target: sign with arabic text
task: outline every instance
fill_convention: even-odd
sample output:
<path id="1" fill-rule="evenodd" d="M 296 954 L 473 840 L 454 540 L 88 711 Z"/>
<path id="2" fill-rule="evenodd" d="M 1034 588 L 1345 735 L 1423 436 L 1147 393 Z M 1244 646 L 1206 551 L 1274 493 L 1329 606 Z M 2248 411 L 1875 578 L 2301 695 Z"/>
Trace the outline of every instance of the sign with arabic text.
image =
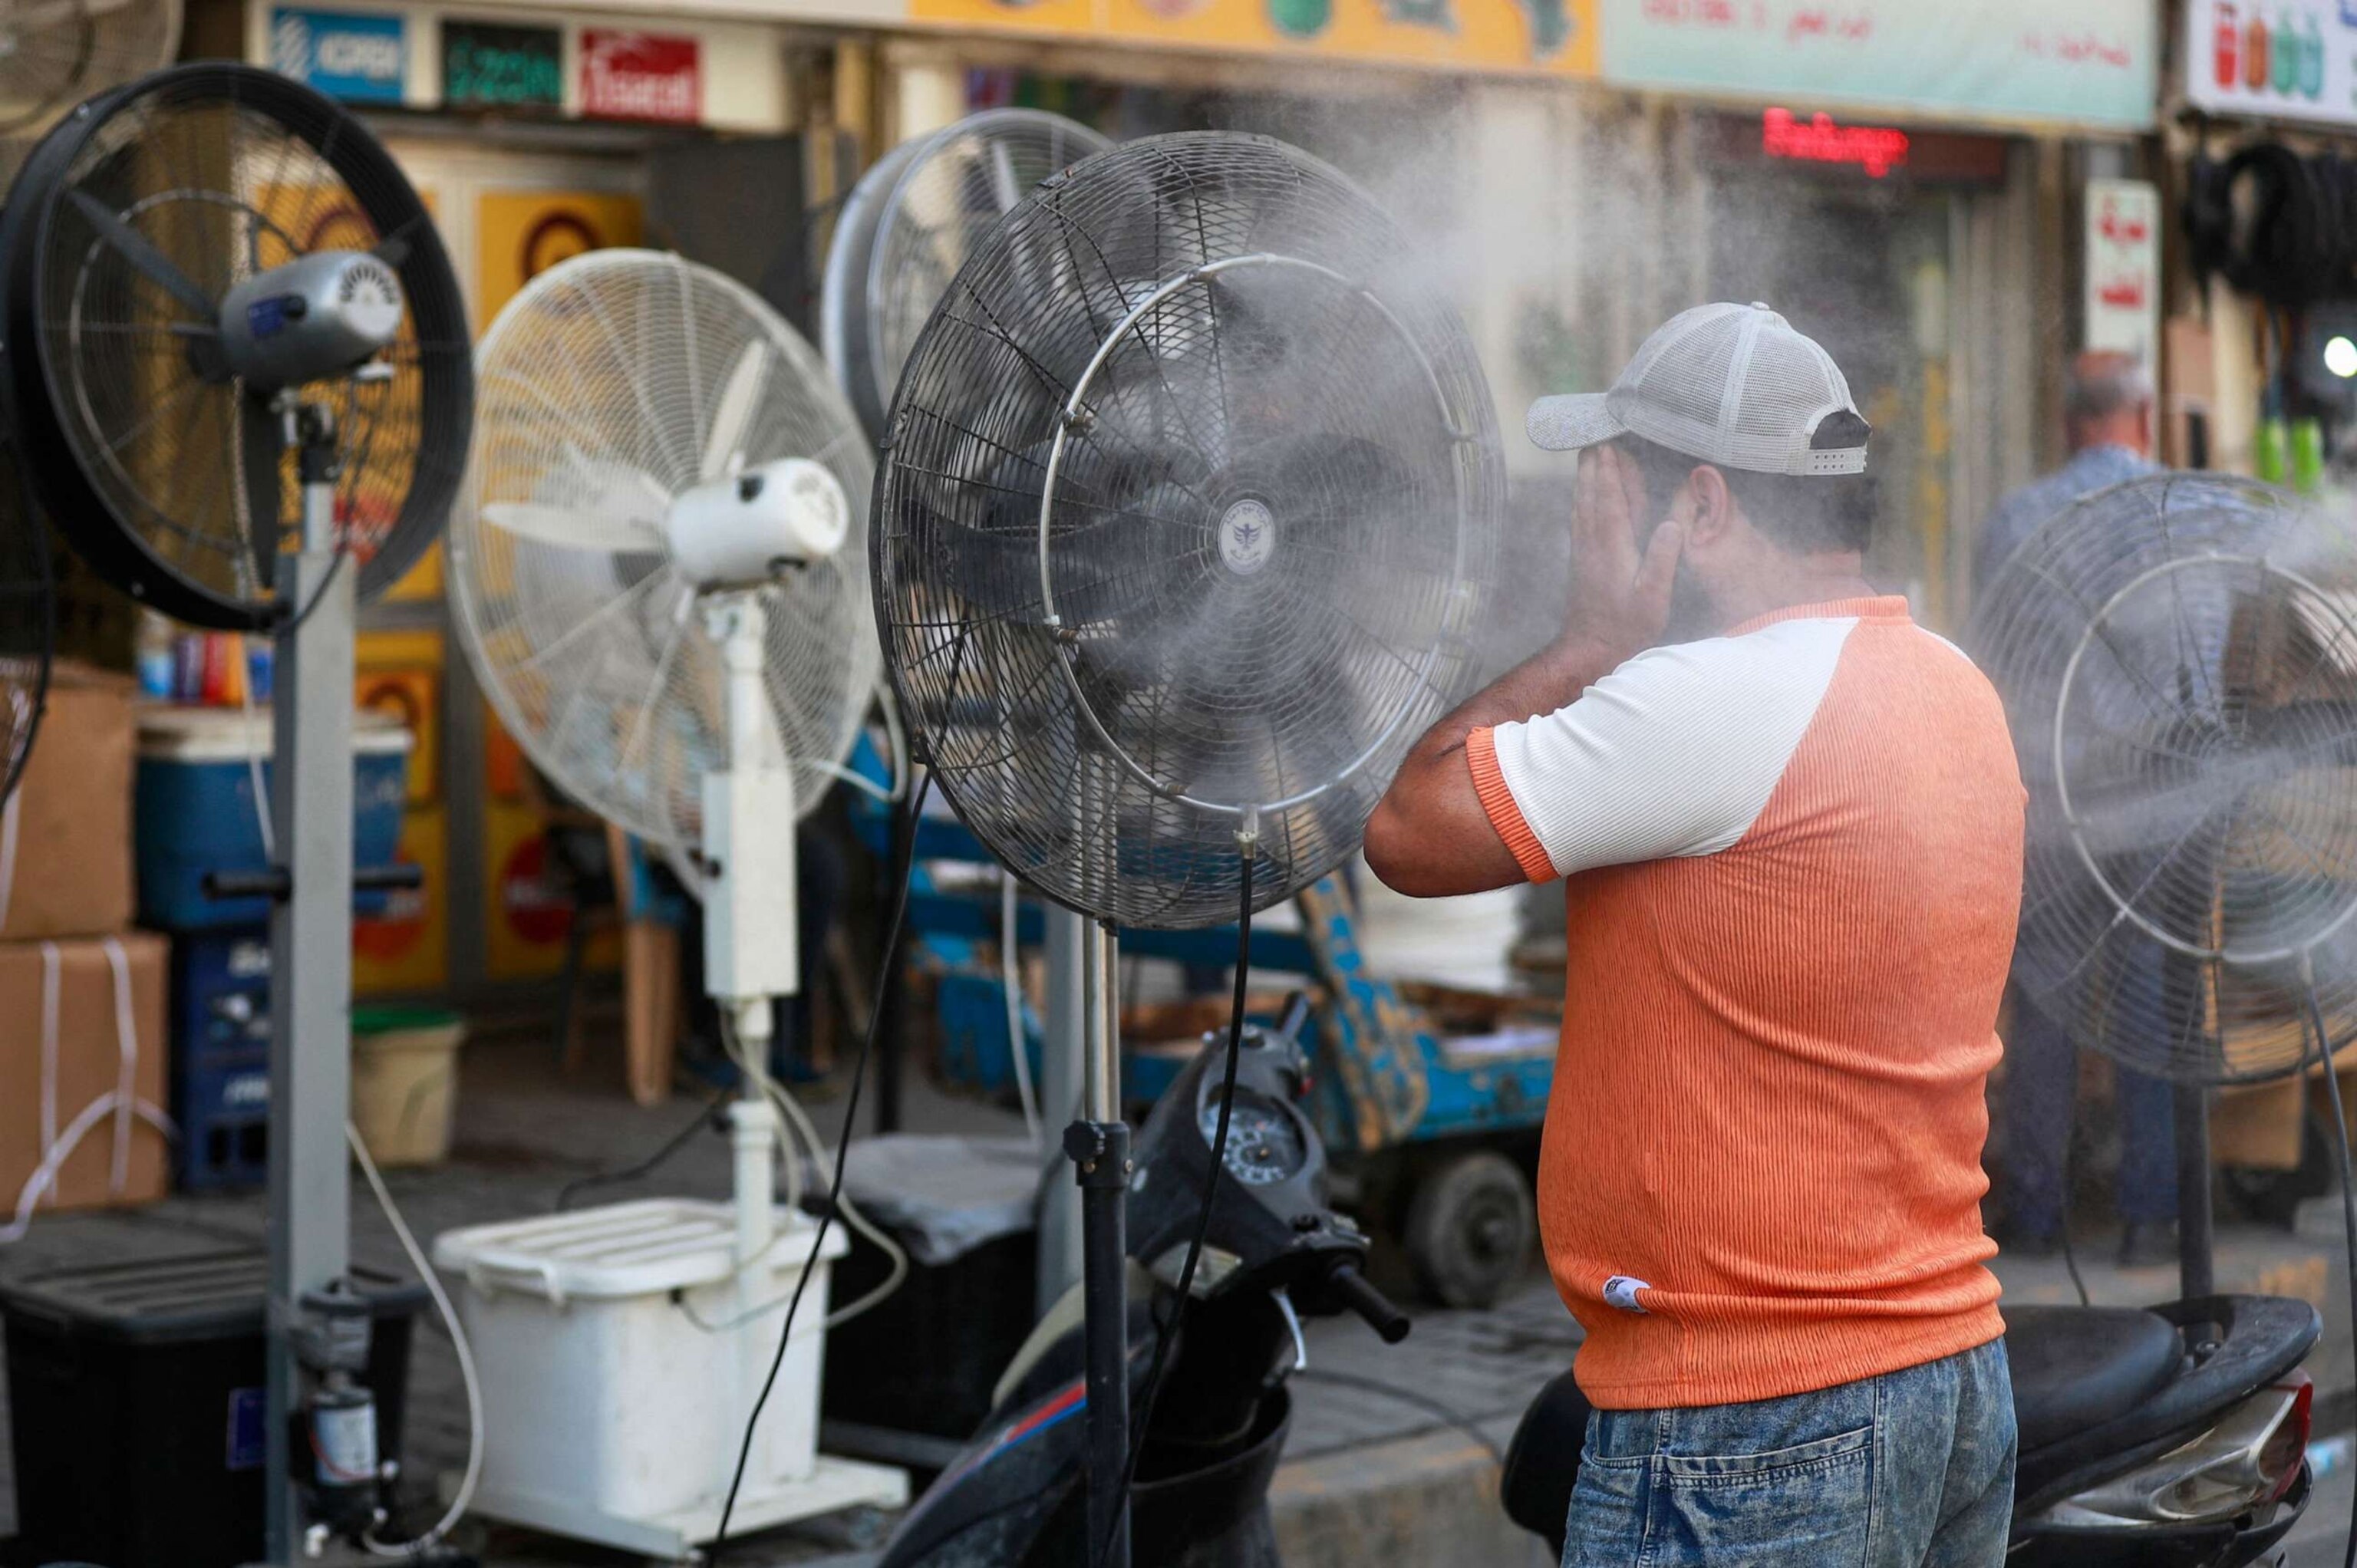
<path id="1" fill-rule="evenodd" d="M 350 102 L 398 103 L 403 101 L 406 62 L 406 26 L 403 16 L 280 6 L 271 13 L 271 62 L 274 70 L 333 98 Z"/>
<path id="2" fill-rule="evenodd" d="M 2153 184 L 2138 180 L 2091 178 L 2084 192 L 2084 348 L 2128 353 L 2151 365 L 2159 328 L 2159 193 Z"/>
<path id="3" fill-rule="evenodd" d="M 585 116 L 647 122 L 696 124 L 703 113 L 701 42 L 697 38 L 592 27 L 580 34 L 580 108 Z"/>
<path id="4" fill-rule="evenodd" d="M 1778 101 L 1792 98 L 1957 115 L 2126 127 L 2153 124 L 2158 54 L 2158 8 L 2147 0 L 1979 0 L 1973 4 L 1931 4 L 1924 0 L 1600 0 L 1601 73 L 1607 80 L 1632 85 L 1696 89 Z"/>
<path id="5" fill-rule="evenodd" d="M 562 32 L 554 27 L 484 23 L 446 18 L 442 24 L 444 104 L 452 108 L 485 107 L 556 109 L 563 102 Z"/>

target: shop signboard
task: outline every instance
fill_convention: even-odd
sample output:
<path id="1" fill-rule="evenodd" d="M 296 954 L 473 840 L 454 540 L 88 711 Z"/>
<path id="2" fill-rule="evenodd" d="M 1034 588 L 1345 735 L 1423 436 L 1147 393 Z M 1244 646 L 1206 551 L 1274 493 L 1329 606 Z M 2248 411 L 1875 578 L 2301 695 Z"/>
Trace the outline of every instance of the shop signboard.
<path id="1" fill-rule="evenodd" d="M 456 108 L 478 107 L 556 109 L 562 104 L 562 34 L 559 28 L 474 22 L 449 18 L 442 24 L 443 100 L 446 106 Z"/>
<path id="2" fill-rule="evenodd" d="M 580 109 L 584 116 L 646 122 L 696 124 L 703 114 L 702 45 L 697 38 L 595 27 L 584 29 L 580 36 Z"/>
<path id="3" fill-rule="evenodd" d="M 400 16 L 281 6 L 272 11 L 271 58 L 274 68 L 334 99 L 358 103 L 398 103 L 403 101 L 406 66 L 407 26 Z"/>
<path id="4" fill-rule="evenodd" d="M 2160 201 L 2157 187 L 2140 180 L 2096 178 L 2088 180 L 2084 196 L 2084 348 L 2128 353 L 2150 364 L 2159 328 L 2159 252 Z"/>
<path id="5" fill-rule="evenodd" d="M 1967 118 L 2142 128 L 2155 120 L 2158 45 L 2157 7 L 2147 0 L 1983 0 L 1972 5 L 1932 5 L 1911 0 L 1600 0 L 1601 74 L 1627 84 L 1926 112 Z"/>
<path id="6" fill-rule="evenodd" d="M 907 0 L 910 22 L 924 26 L 1082 38 L 1248 55 L 1340 59 L 1469 71 L 1532 73 L 1578 79 L 1594 76 L 1597 58 L 1596 0 Z"/>
<path id="7" fill-rule="evenodd" d="M 2185 51 L 2187 96 L 2205 110 L 2265 117 L 2357 124 L 2357 0 L 2311 0 L 2307 4 L 2282 4 L 2273 0 L 2190 0 L 2184 8 L 2188 29 Z"/>

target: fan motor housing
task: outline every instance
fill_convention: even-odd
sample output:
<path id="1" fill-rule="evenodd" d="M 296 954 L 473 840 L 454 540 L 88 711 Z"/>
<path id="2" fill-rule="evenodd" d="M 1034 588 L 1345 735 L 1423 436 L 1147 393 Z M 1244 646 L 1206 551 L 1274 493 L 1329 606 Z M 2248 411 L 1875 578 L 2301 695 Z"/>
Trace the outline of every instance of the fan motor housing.
<path id="1" fill-rule="evenodd" d="M 830 557 L 841 548 L 849 530 L 851 503 L 839 480 L 823 465 L 806 458 L 790 457 L 748 467 L 733 476 L 688 489 L 673 500 L 664 526 L 673 561 L 689 580 L 705 587 L 760 582 L 783 569 Z"/>
<path id="2" fill-rule="evenodd" d="M 350 371 L 383 349 L 397 334 L 405 303 L 397 275 L 388 263 L 366 252 L 328 251 L 311 253 L 238 284 L 222 298 L 219 319 L 223 368 L 258 390 L 277 390 Z"/>

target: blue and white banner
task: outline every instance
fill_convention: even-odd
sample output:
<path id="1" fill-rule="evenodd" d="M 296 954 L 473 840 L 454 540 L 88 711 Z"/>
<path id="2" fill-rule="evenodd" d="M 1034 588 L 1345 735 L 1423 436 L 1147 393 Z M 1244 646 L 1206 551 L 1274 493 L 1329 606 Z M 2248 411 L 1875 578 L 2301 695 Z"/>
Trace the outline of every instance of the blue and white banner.
<path id="1" fill-rule="evenodd" d="M 403 101 L 407 60 L 407 26 L 401 16 L 286 7 L 277 7 L 272 13 L 271 58 L 274 68 L 332 98 L 353 102 L 397 103 Z"/>

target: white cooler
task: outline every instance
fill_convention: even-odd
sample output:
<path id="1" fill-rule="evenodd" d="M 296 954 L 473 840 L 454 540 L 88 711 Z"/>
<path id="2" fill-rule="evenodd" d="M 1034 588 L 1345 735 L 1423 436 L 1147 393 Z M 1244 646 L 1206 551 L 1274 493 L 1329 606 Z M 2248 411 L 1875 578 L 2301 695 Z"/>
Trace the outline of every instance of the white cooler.
<path id="1" fill-rule="evenodd" d="M 743 1322 L 734 1261 L 734 1208 L 725 1203 L 659 1198 L 458 1230 L 436 1237 L 433 1262 L 464 1287 L 454 1292 L 481 1383 L 486 1444 L 476 1511 L 564 1534 L 660 1553 L 710 1537 L 737 1456 L 746 1413 L 775 1352 L 787 1305 L 810 1251 L 815 1221 L 780 1208 L 753 1316 Z M 818 1457 L 815 1449 L 829 1266 L 849 1245 L 834 1226 L 796 1316 L 794 1336 L 762 1416 L 731 1532 L 862 1502 L 892 1507 L 906 1499 L 906 1477 L 894 1470 Z"/>

